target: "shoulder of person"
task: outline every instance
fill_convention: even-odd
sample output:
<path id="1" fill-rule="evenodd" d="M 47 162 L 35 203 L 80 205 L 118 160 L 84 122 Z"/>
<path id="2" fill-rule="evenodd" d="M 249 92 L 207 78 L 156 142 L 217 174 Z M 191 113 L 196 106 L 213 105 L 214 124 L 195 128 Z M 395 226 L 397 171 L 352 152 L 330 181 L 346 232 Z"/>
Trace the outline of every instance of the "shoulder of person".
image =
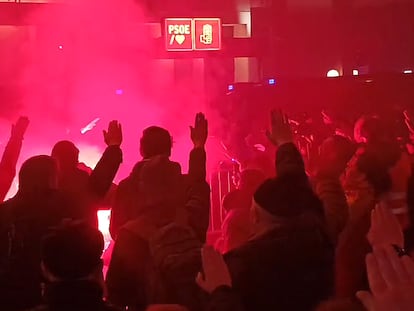
<path id="1" fill-rule="evenodd" d="M 139 217 L 134 220 L 127 222 L 121 229 L 118 236 L 117 240 L 122 239 L 128 240 L 132 239 L 136 241 L 140 239 L 144 243 L 149 240 L 156 230 L 156 229 L 146 217 Z"/>

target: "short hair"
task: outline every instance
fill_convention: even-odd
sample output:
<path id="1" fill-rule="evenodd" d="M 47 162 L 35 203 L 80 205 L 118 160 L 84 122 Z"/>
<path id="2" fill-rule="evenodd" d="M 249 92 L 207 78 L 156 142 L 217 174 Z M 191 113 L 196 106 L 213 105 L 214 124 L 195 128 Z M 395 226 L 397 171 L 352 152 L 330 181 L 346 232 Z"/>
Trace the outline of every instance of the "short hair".
<path id="1" fill-rule="evenodd" d="M 386 142 L 393 141 L 397 140 L 397 135 L 395 131 L 395 127 L 390 121 L 383 118 L 377 115 L 364 115 L 357 120 L 354 126 L 354 137 L 357 142 Z"/>
<path id="2" fill-rule="evenodd" d="M 141 155 L 145 158 L 149 158 L 154 156 L 161 155 L 171 156 L 172 143 L 172 139 L 170 134 L 167 130 L 160 127 L 154 126 L 150 126 L 152 127 L 147 128 L 143 131 L 143 135 L 140 141 L 140 145 Z"/>
<path id="3" fill-rule="evenodd" d="M 323 204 L 313 191 L 306 177 L 307 176 L 295 175 L 284 175 L 265 181 L 257 190 L 254 195 L 255 202 L 263 209 L 273 216 L 280 218 L 294 218 L 306 214 L 313 214 L 323 218 L 324 216 Z"/>
<path id="4" fill-rule="evenodd" d="M 78 165 L 79 155 L 79 150 L 75 145 L 73 142 L 64 140 L 65 141 L 60 141 L 55 144 L 52 150 L 51 156 L 57 160 L 61 166 L 66 167 L 75 167 Z"/>
<path id="5" fill-rule="evenodd" d="M 104 241 L 102 233 L 96 229 L 82 222 L 70 222 L 53 229 L 44 239 L 42 245 L 42 251 L 41 255 L 43 264 L 52 275 L 63 280 L 75 280 L 89 276 L 99 268 L 102 262 L 101 259 L 104 247 Z"/>
<path id="6" fill-rule="evenodd" d="M 23 163 L 19 172 L 19 192 L 24 193 L 30 192 L 38 190 L 46 190 L 50 189 L 51 181 L 56 178 L 57 174 L 56 162 L 50 156 L 44 155 L 39 155 L 30 158 Z"/>

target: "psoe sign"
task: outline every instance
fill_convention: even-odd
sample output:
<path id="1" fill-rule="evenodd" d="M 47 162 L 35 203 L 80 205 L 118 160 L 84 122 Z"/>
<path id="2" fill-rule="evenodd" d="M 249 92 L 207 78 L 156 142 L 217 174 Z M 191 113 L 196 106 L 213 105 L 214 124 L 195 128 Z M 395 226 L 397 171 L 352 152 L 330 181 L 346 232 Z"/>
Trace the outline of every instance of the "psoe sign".
<path id="1" fill-rule="evenodd" d="M 182 51 L 205 50 L 221 50 L 221 20 L 218 18 L 169 18 L 165 20 L 165 42 L 167 51 Z"/>

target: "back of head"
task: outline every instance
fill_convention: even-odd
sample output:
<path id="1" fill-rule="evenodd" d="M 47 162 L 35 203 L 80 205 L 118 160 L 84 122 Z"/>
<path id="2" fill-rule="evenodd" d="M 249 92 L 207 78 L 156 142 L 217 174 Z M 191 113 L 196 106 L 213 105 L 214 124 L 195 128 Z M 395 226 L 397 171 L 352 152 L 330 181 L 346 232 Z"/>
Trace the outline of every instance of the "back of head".
<path id="1" fill-rule="evenodd" d="M 335 154 L 338 158 L 350 160 L 356 151 L 356 147 L 354 143 L 349 139 L 343 136 L 338 135 L 334 135 L 334 136 L 327 138 L 322 144 L 320 148 L 320 154 Z"/>
<path id="2" fill-rule="evenodd" d="M 171 155 L 172 143 L 172 139 L 170 133 L 166 130 L 160 127 L 154 126 L 150 126 L 152 127 L 147 128 L 143 131 L 143 135 L 140 142 L 140 148 L 141 154 L 145 159 L 155 156 L 159 155 L 163 155 L 168 157 Z"/>
<path id="3" fill-rule="evenodd" d="M 78 164 L 79 150 L 72 142 L 68 141 L 60 141 L 53 147 L 51 156 L 57 161 L 60 170 L 71 170 L 76 168 Z"/>
<path id="4" fill-rule="evenodd" d="M 44 155 L 40 155 L 31 158 L 24 162 L 20 170 L 19 175 L 19 193 L 26 194 L 46 191 L 52 189 L 56 187 L 57 175 L 57 170 L 55 161 L 49 156 Z"/>
<path id="5" fill-rule="evenodd" d="M 393 126 L 377 116 L 366 116 L 359 119 L 355 126 L 355 134 L 357 141 L 365 143 L 357 162 L 358 169 L 362 172 L 373 187 L 377 195 L 384 193 L 390 190 L 392 183 L 391 177 L 389 171 L 397 162 L 401 156 L 401 150 Z"/>
<path id="6" fill-rule="evenodd" d="M 395 129 L 391 124 L 382 118 L 376 115 L 365 115 L 358 119 L 355 124 L 354 129 L 354 136 L 355 140 L 359 143 L 376 143 L 392 141 L 396 140 L 396 136 Z"/>
<path id="7" fill-rule="evenodd" d="M 101 258 L 104 246 L 103 236 L 98 230 L 83 223 L 69 223 L 57 228 L 44 239 L 42 247 L 42 261 L 43 265 L 51 275 L 59 280 L 67 281 L 87 278 L 94 274 L 97 270 L 101 268 Z"/>
<path id="8" fill-rule="evenodd" d="M 296 219 L 299 217 L 307 215 L 322 219 L 324 214 L 322 203 L 313 191 L 306 177 L 307 176 L 285 175 L 279 177 L 267 180 L 258 188 L 254 195 L 254 200 L 256 204 L 270 215 L 276 219 L 286 219 L 284 220 Z"/>

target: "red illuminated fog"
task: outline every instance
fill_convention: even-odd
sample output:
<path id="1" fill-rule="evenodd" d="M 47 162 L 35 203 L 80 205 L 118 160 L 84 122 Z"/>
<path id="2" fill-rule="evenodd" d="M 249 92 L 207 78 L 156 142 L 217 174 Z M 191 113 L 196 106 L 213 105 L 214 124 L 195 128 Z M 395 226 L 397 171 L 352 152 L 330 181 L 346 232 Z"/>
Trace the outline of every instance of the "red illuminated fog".
<path id="1" fill-rule="evenodd" d="M 90 165 L 94 165 L 104 147 L 102 131 L 111 119 L 118 119 L 122 123 L 124 131 L 124 162 L 117 177 L 117 181 L 126 176 L 139 157 L 139 138 L 143 128 L 154 124 L 163 126 L 169 129 L 173 135 L 175 144 L 173 158 L 183 164 L 185 170 L 190 146 L 188 127 L 193 121 L 194 113 L 203 109 L 203 94 L 190 86 L 195 84 L 190 75 L 186 78 L 174 79 L 174 62 L 167 60 L 154 60 L 154 50 L 148 27 L 144 25 L 145 13 L 133 0 L 92 0 L 86 1 L 72 0 L 69 5 L 56 7 L 46 6 L 30 16 L 29 23 L 38 26 L 20 30 L 26 37 L 22 55 L 22 69 L 19 75 L 18 85 L 23 98 L 21 111 L 13 111 L 10 122 L 20 114 L 28 115 L 31 122 L 24 144 L 21 159 L 25 159 L 30 155 L 42 153 L 49 154 L 53 145 L 57 140 L 66 139 L 73 140 L 81 149 L 81 160 Z M 7 139 L 9 123 L 2 121 L 2 141 Z"/>

